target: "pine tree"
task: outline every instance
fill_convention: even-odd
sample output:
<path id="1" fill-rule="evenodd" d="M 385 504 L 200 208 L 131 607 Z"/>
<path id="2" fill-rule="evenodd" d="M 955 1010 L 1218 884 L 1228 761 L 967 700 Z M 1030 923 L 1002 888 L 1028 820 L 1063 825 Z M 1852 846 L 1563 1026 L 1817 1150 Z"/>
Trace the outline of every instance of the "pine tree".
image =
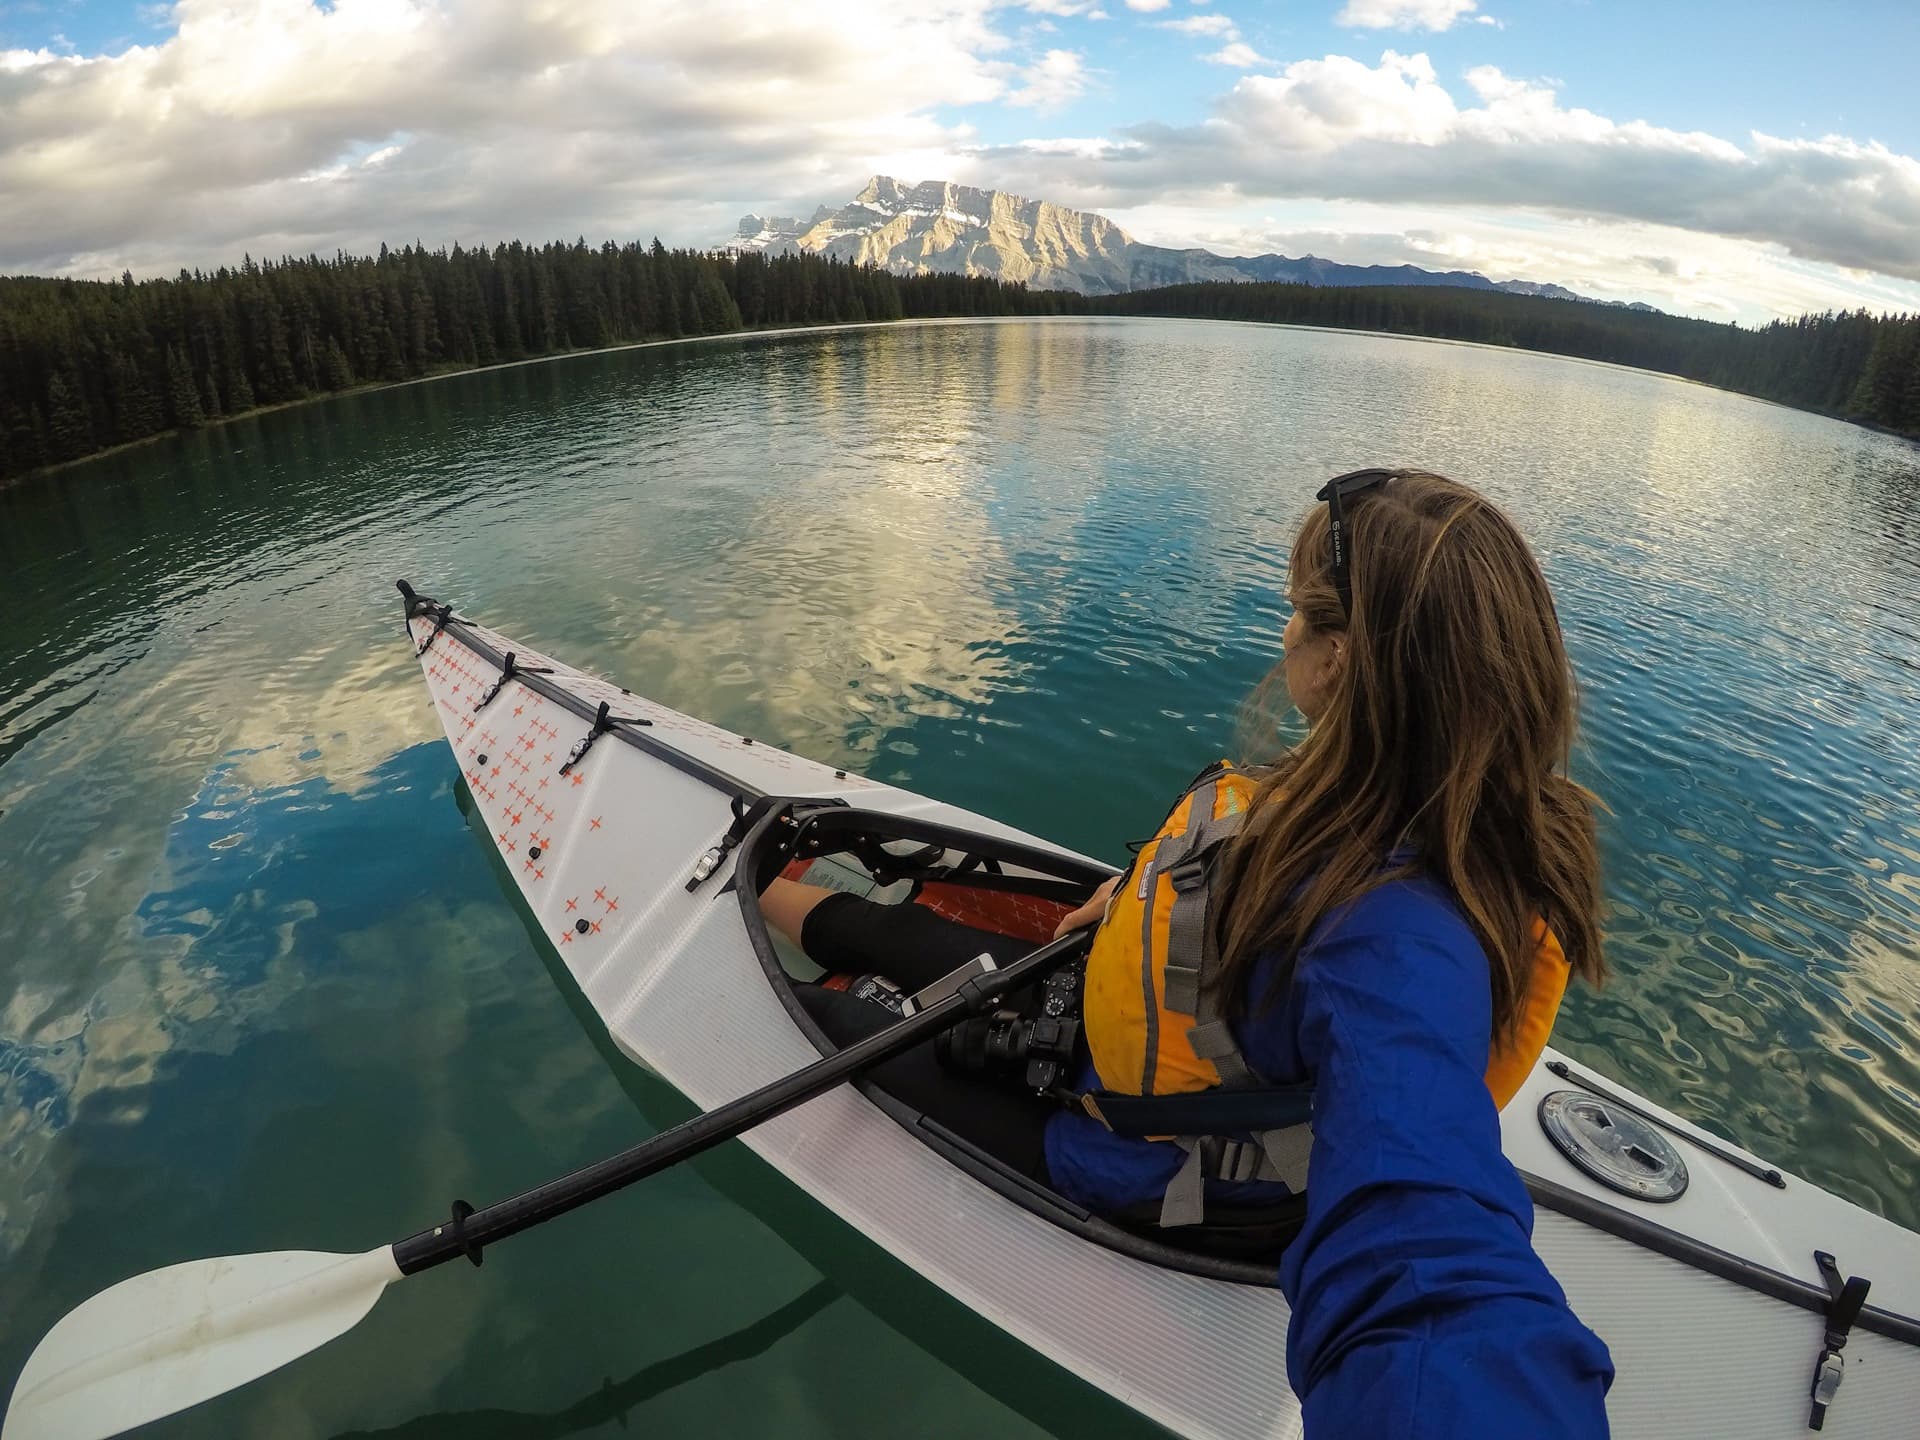
<path id="1" fill-rule="evenodd" d="M 140 366 L 131 354 L 120 352 L 114 354 L 108 362 L 107 392 L 111 423 L 110 439 L 114 443 L 123 443 L 144 438 L 165 427 L 162 407 Z"/>
<path id="2" fill-rule="evenodd" d="M 192 372 L 173 345 L 168 345 L 165 352 L 170 423 L 179 428 L 197 428 L 204 423 L 204 414 Z"/>
<path id="3" fill-rule="evenodd" d="M 48 460 L 56 463 L 77 459 L 91 452 L 95 447 L 92 421 L 77 377 L 69 370 L 57 370 L 49 377 L 47 411 Z"/>
<path id="4" fill-rule="evenodd" d="M 321 383 L 326 390 L 337 391 L 351 388 L 354 383 L 354 374 L 347 357 L 337 340 L 329 337 L 321 357 Z"/>

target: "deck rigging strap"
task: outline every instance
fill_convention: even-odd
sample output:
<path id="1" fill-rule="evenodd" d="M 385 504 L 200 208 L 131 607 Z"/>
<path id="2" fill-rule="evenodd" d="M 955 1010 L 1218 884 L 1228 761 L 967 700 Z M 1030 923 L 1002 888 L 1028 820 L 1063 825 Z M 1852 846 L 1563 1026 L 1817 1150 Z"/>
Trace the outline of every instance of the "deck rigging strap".
<path id="1" fill-rule="evenodd" d="M 558 773 L 563 776 L 567 775 L 578 765 L 600 736 L 619 726 L 636 726 L 649 727 L 654 723 L 650 720 L 636 717 L 615 717 L 610 714 L 610 703 L 602 701 L 590 729 L 573 747 Z"/>
<path id="2" fill-rule="evenodd" d="M 443 603 L 436 606 L 430 604 L 427 608 L 435 615 L 434 627 L 427 637 L 416 649 L 416 658 L 424 655 L 453 618 L 451 603 Z"/>
<path id="3" fill-rule="evenodd" d="M 1807 1428 L 1816 1431 L 1823 1430 L 1828 1409 L 1833 1403 L 1844 1377 L 1845 1360 L 1842 1354 L 1851 1330 L 1864 1306 L 1871 1282 L 1858 1276 L 1842 1280 L 1835 1256 L 1826 1251 L 1814 1251 L 1814 1261 L 1828 1287 L 1830 1298 L 1827 1309 L 1823 1348 L 1816 1360 L 1810 1391 L 1811 1406 Z"/>
<path id="4" fill-rule="evenodd" d="M 475 705 L 474 710 L 476 714 L 485 709 L 500 693 L 507 683 L 517 675 L 526 674 L 552 674 L 551 668 L 541 667 L 528 667 L 522 671 L 517 665 L 515 652 L 508 652 L 503 659 L 500 676 Z"/>
<path id="5" fill-rule="evenodd" d="M 664 741 L 642 733 L 636 727 L 649 721 L 618 725 L 612 732 L 623 742 L 650 755 L 686 775 L 729 796 L 753 800 L 768 792 Z M 426 614 L 439 617 L 443 607 L 449 612 L 438 625 L 452 633 L 464 646 L 487 663 L 500 667 L 505 655 L 471 629 L 468 623 L 432 599 L 418 595 L 405 580 L 395 582 L 404 601 L 407 620 Z M 520 667 L 516 677 L 526 689 L 588 721 L 598 719 L 593 704 L 547 676 L 528 667 Z"/>
<path id="6" fill-rule="evenodd" d="M 731 852 L 770 810 L 783 807 L 791 811 L 795 801 L 764 794 L 750 803 L 736 795 L 731 802 L 733 821 L 720 839 L 697 859 L 690 877 L 685 884 L 685 890 L 690 893 L 698 889 L 720 866 Z M 788 824 L 793 823 L 789 815 Z"/>

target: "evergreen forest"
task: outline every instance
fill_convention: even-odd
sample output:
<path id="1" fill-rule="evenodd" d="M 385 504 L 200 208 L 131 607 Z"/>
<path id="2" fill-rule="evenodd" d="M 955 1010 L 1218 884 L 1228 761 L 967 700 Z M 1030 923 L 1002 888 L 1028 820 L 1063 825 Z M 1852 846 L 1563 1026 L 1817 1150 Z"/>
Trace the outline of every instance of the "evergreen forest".
<path id="1" fill-rule="evenodd" d="M 931 317 L 1048 313 L 1079 297 L 1034 293 L 990 279 L 942 275 L 906 278 L 811 256 L 714 255 L 652 245 L 513 244 L 471 249 L 382 248 L 378 257 L 292 258 L 158 280 L 105 282 L 0 277 L 0 480 L 166 432 L 327 393 L 582 349 L 768 327 Z"/>
<path id="2" fill-rule="evenodd" d="M 945 316 L 1087 314 L 1183 316 L 1356 328 L 1507 345 L 1657 370 L 1906 434 L 1920 435 L 1920 317 L 1830 313 L 1750 329 L 1591 303 L 1441 287 L 1345 288 L 1274 284 L 1199 284 L 1095 298 L 952 274 L 905 277 L 818 257 L 672 251 L 654 243 L 386 249 L 376 257 L 290 258 L 139 282 L 0 277 L 0 480 L 162 433 L 317 395 L 574 350 L 766 327 Z"/>
<path id="3" fill-rule="evenodd" d="M 1102 312 L 1300 324 L 1390 332 L 1509 346 L 1654 370 L 1920 438 L 1920 314 L 1874 316 L 1864 311 L 1816 314 L 1751 328 L 1605 304 L 1448 287 L 1316 287 L 1286 284 L 1211 283 L 1134 292 L 1096 302 Z"/>

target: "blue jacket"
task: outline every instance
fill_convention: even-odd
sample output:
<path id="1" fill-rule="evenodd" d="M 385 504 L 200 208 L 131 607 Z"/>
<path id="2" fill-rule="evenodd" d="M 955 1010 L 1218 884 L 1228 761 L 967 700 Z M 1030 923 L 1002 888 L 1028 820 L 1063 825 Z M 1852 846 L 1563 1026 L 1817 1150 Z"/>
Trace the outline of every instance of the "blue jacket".
<path id="1" fill-rule="evenodd" d="M 1306 1221 L 1282 1261 L 1278 1280 L 1293 1309 L 1286 1359 L 1309 1436 L 1407 1440 L 1460 1436 L 1605 1437 L 1604 1396 L 1614 1374 L 1606 1347 L 1571 1313 L 1562 1290 L 1531 1248 L 1532 1202 L 1501 1149 L 1498 1115 L 1483 1079 L 1492 1035 L 1488 959 L 1449 893 L 1429 880 L 1384 883 L 1323 923 L 1305 946 L 1283 1001 L 1234 1027 L 1244 1055 L 1267 1082 L 1314 1084 L 1315 1108 Z M 1090 1208 L 1112 1210 L 1158 1199 L 1182 1158 L 1171 1145 L 1114 1136 L 1084 1115 L 1064 1111 L 1051 1120 L 1046 1138 L 1050 1178 L 1056 1189 Z M 1255 969 L 1252 995 L 1263 996 L 1277 963 L 1271 957 Z"/>

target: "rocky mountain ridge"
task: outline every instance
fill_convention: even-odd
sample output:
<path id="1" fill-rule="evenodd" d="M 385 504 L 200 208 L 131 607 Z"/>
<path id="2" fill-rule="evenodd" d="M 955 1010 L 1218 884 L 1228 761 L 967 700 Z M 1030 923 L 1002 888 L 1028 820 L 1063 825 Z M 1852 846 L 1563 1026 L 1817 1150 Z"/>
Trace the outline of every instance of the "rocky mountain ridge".
<path id="1" fill-rule="evenodd" d="M 1222 256 L 1203 249 L 1177 249 L 1141 243 L 1105 217 L 1003 192 L 934 181 L 911 185 L 887 176 L 874 176 L 851 202 L 834 210 L 822 204 L 810 218 L 745 216 L 725 247 L 773 254 L 802 250 L 903 273 L 964 273 L 1024 282 L 1031 287 L 1102 295 L 1202 281 L 1272 281 L 1327 286 L 1389 285 L 1456 286 L 1573 300 L 1587 299 L 1561 286 L 1518 280 L 1496 282 L 1472 271 L 1433 271 L 1414 266 L 1350 265 L 1313 256 Z"/>

